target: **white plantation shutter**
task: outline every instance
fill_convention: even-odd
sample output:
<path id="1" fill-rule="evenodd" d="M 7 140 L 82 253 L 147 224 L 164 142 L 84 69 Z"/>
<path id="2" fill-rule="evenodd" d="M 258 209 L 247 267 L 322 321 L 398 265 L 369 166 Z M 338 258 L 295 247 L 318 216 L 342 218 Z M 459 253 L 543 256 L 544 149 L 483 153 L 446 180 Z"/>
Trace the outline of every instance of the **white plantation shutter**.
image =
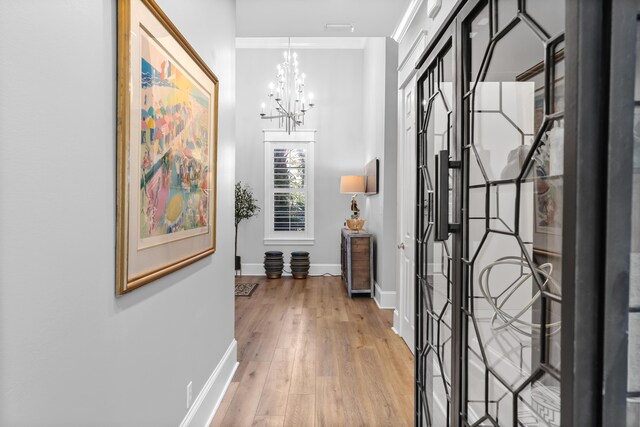
<path id="1" fill-rule="evenodd" d="M 278 189 L 287 188 L 303 189 L 305 185 L 305 168 L 306 150 L 303 148 L 273 148 L 273 177 L 274 187 Z"/>
<path id="2" fill-rule="evenodd" d="M 274 223 L 273 225 L 274 231 L 305 231 L 306 225 L 306 194 L 298 192 L 294 194 L 290 193 L 276 193 L 274 195 Z"/>
<path id="3" fill-rule="evenodd" d="M 274 231 L 304 231 L 306 226 L 306 194 L 305 179 L 306 167 L 305 163 L 306 153 L 306 148 L 274 148 L 272 152 L 273 172 L 272 178 L 274 190 L 273 195 L 274 218 L 273 225 Z"/>
<path id="4" fill-rule="evenodd" d="M 313 139 L 308 131 L 294 132 L 290 135 L 280 131 L 265 131 L 265 178 L 267 214 L 265 218 L 265 243 L 309 244 L 313 244 L 313 214 L 312 210 L 313 202 Z"/>

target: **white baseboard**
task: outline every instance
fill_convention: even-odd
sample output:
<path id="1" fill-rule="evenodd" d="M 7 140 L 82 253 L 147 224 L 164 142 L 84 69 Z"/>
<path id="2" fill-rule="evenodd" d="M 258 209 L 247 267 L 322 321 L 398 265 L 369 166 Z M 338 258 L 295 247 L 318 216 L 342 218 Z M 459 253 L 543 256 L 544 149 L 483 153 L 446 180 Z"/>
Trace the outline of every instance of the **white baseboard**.
<path id="1" fill-rule="evenodd" d="M 310 264 L 309 276 L 320 276 L 324 274 L 341 275 L 341 264 Z M 243 263 L 241 271 L 242 275 L 259 276 L 265 276 L 264 264 L 260 263 Z M 290 264 L 285 264 L 283 269 L 290 271 Z M 282 272 L 284 276 L 291 276 L 291 273 Z"/>
<path id="2" fill-rule="evenodd" d="M 396 309 L 396 291 L 382 291 L 380 287 L 376 281 L 375 286 L 375 295 L 374 299 L 380 309 Z"/>
<path id="3" fill-rule="evenodd" d="M 181 423 L 179 427 L 208 427 L 212 420 L 220 404 L 238 366 L 237 357 L 237 341 L 234 339 L 198 395 L 191 406 Z"/>
<path id="4" fill-rule="evenodd" d="M 400 318 L 399 313 L 397 309 L 394 309 L 393 316 L 393 325 L 392 330 L 398 335 L 399 335 L 400 323 Z"/>

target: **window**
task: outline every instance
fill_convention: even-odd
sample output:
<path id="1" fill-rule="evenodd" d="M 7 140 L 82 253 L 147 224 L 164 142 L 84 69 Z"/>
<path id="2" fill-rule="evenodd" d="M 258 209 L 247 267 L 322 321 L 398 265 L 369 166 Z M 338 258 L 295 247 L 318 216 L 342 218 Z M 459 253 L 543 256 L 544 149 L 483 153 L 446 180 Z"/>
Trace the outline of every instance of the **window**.
<path id="1" fill-rule="evenodd" d="M 265 231 L 264 244 L 293 244 L 310 245 L 314 243 L 313 230 L 313 154 L 315 131 L 299 131 L 288 134 L 282 131 L 264 130 L 265 150 L 265 172 L 266 200 Z"/>

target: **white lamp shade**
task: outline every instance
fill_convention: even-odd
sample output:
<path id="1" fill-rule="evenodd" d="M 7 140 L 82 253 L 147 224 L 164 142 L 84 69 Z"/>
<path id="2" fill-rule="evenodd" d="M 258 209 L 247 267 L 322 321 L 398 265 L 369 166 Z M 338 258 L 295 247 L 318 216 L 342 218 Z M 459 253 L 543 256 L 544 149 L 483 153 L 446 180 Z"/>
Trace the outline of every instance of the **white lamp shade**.
<path id="1" fill-rule="evenodd" d="M 357 194 L 364 193 L 365 189 L 365 176 L 342 176 L 341 179 L 340 192 L 344 194 Z"/>

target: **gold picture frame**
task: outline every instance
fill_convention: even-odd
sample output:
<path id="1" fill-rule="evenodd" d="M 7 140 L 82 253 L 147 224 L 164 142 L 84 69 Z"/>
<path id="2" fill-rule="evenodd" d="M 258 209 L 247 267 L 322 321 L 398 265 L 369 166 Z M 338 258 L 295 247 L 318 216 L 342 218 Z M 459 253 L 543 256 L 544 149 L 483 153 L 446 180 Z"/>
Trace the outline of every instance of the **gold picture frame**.
<path id="1" fill-rule="evenodd" d="M 124 294 L 197 261 L 215 252 L 216 231 L 218 98 L 219 80 L 157 4 L 152 0 L 118 0 L 117 152 L 116 277 L 116 295 Z"/>

